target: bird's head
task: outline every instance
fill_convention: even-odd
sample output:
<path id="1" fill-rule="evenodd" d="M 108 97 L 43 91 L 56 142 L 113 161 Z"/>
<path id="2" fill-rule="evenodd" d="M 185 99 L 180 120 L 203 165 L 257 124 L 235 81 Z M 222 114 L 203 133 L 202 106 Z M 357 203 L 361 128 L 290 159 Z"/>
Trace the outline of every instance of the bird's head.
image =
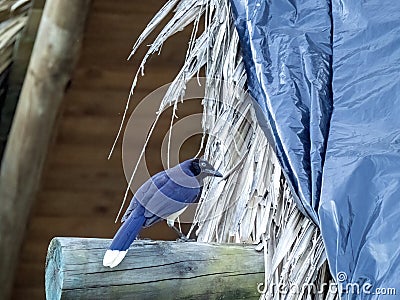
<path id="1" fill-rule="evenodd" d="M 196 158 L 191 160 L 191 164 L 190 168 L 192 172 L 195 176 L 205 177 L 210 176 L 218 177 L 222 177 L 224 176 L 209 163 L 209 162 L 202 158 Z"/>

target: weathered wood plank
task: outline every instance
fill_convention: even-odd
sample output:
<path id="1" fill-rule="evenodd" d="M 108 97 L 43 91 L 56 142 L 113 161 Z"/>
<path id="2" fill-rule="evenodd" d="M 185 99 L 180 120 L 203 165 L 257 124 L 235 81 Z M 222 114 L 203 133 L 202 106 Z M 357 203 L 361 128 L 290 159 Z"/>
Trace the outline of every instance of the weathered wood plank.
<path id="1" fill-rule="evenodd" d="M 222 245 L 191 242 L 186 243 L 142 240 L 134 242 L 123 262 L 114 269 L 105 268 L 102 264 L 103 256 L 110 242 L 106 239 L 55 238 L 50 242 L 46 263 L 46 269 L 45 282 L 47 299 L 160 299 L 258 299 L 257 284 L 263 280 L 263 255 L 255 251 L 253 246 L 235 245 Z"/>
<path id="2" fill-rule="evenodd" d="M 165 2 L 160 1 L 158 0 L 136 1 L 134 5 L 126 5 L 126 0 L 115 0 L 113 1 L 95 1 L 93 4 L 92 10 L 96 12 L 101 12 L 106 11 L 111 12 L 115 14 L 122 14 L 120 15 L 129 14 L 129 15 L 136 14 L 146 14 L 151 16 L 154 12 L 159 10 Z"/>
<path id="3" fill-rule="evenodd" d="M 96 66 L 82 67 L 76 69 L 74 76 L 74 84 L 76 88 L 85 89 L 106 89 L 111 90 L 115 89 L 120 90 L 126 90 L 130 85 L 132 81 L 132 75 L 134 68 L 127 62 L 125 67 L 118 66 L 113 68 L 102 69 Z M 158 67 L 160 68 L 154 68 L 158 73 L 151 76 L 152 82 L 145 80 L 140 81 L 142 84 L 141 89 L 154 90 L 154 86 L 159 87 L 170 82 L 171 78 L 168 78 L 168 72 L 166 68 Z M 145 70 L 150 73 L 152 69 L 150 67 Z M 128 95 L 129 90 L 127 92 Z"/>
<path id="4" fill-rule="evenodd" d="M 11 293 L 14 271 L 17 266 L 19 250 L 22 242 L 31 207 L 37 192 L 49 142 L 53 131 L 53 127 L 67 83 L 78 57 L 81 36 L 83 31 L 90 0 L 55 0 L 47 2 L 45 8 L 20 98 L 17 110 L 1 167 L 0 180 L 0 197 L 2 204 L 0 211 L 0 261 L 0 270 L 7 270 L 0 273 L 0 299 L 8 299 Z"/>

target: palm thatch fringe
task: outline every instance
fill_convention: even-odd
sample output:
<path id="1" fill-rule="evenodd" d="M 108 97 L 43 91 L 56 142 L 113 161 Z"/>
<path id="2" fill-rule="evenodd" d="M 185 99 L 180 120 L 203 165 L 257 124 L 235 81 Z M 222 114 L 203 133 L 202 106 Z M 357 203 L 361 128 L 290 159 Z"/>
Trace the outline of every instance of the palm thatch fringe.
<path id="1" fill-rule="evenodd" d="M 31 4 L 31 0 L 0 0 L 0 75 L 10 65 L 12 61 L 13 49 L 14 44 L 18 37 L 19 32 L 23 29 L 26 23 L 27 19 L 27 12 Z"/>
<path id="2" fill-rule="evenodd" d="M 204 151 L 206 158 L 226 175 L 224 180 L 212 179 L 206 183 L 193 223 L 191 231 L 197 228 L 196 233 L 199 241 L 212 242 L 253 243 L 256 249 L 264 251 L 265 263 L 265 285 L 260 285 L 264 291 L 260 295 L 260 299 L 337 299 L 337 293 L 331 287 L 335 285 L 329 273 L 322 239 L 318 228 L 297 209 L 276 157 L 257 121 L 250 97 L 246 92 L 246 75 L 242 58 L 239 48 L 239 39 L 231 18 L 231 10 L 229 0 L 169 0 L 150 22 L 134 46 L 131 56 L 163 19 L 168 18 L 168 22 L 152 42 L 134 78 L 130 97 L 137 83 L 138 75 L 143 75 L 145 63 L 151 55 L 160 51 L 163 44 L 168 38 L 189 24 L 194 23 L 192 36 L 190 40 L 184 65 L 172 83 L 161 104 L 156 116 L 156 122 L 163 110 L 169 106 L 176 107 L 184 95 L 187 82 L 198 74 L 204 66 L 206 74 L 204 90 L 202 127 L 204 131 L 203 143 L 208 136 Z M 199 32 L 199 22 L 204 22 L 204 32 Z"/>

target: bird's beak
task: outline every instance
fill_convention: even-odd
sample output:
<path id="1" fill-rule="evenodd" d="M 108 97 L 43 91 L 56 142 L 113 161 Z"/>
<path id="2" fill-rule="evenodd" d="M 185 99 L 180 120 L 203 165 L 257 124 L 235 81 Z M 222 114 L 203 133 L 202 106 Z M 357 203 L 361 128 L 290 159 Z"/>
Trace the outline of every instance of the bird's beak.
<path id="1" fill-rule="evenodd" d="M 219 171 L 215 170 L 210 170 L 209 173 L 211 176 L 218 177 L 223 177 L 223 176 Z"/>

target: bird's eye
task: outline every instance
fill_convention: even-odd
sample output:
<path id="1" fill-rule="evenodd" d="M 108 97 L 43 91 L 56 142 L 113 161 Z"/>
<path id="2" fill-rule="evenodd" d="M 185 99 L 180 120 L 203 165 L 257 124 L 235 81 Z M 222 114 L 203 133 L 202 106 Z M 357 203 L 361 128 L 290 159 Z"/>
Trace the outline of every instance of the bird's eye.
<path id="1" fill-rule="evenodd" d="M 202 167 L 205 167 L 206 165 L 205 161 L 204 163 L 203 161 L 201 164 Z"/>

